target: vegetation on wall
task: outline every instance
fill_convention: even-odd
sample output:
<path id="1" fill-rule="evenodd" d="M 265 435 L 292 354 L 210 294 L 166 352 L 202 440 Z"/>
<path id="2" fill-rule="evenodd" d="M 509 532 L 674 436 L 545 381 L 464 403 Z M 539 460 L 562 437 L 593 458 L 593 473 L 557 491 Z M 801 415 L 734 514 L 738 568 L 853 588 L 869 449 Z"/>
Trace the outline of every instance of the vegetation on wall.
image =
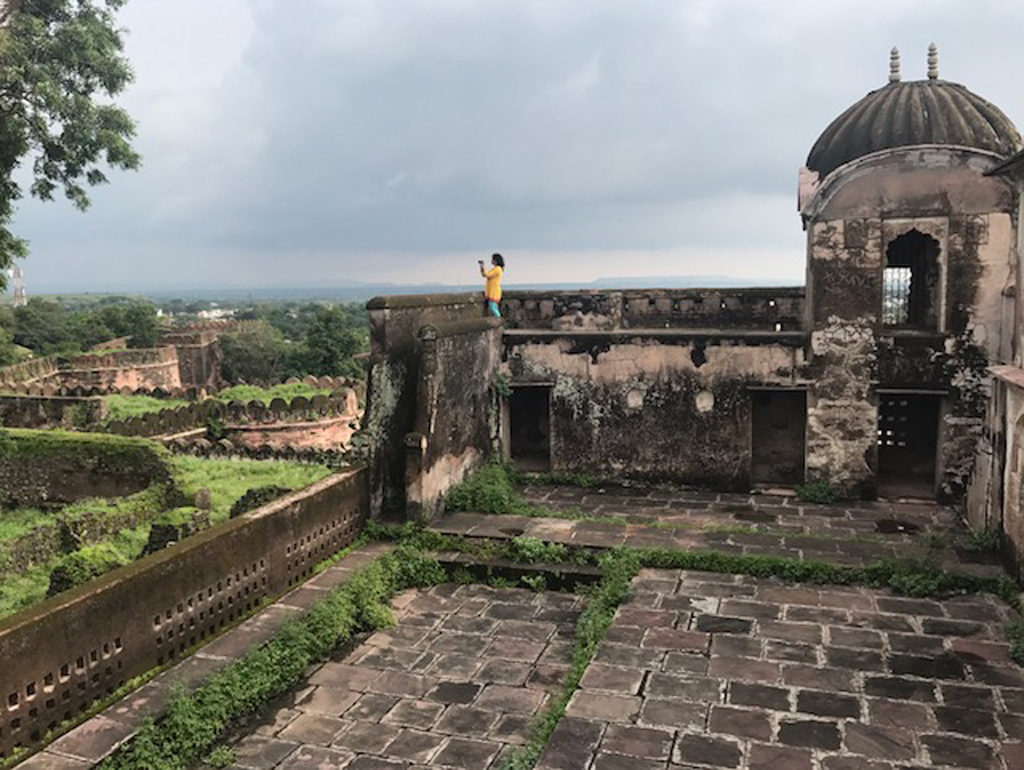
<path id="1" fill-rule="evenodd" d="M 189 518 L 196 509 L 182 504 L 196 502 L 197 495 L 209 499 L 209 517 L 213 525 L 227 520 L 233 507 L 252 490 L 274 488 L 278 495 L 309 486 L 330 474 L 328 467 L 272 461 L 209 460 L 191 457 L 171 457 L 163 448 L 147 440 L 89 434 L 71 434 L 58 431 L 0 431 L 0 463 L 14 451 L 33 463 L 66 453 L 78 456 L 94 451 L 98 468 L 104 463 L 137 462 L 124 454 L 126 449 L 150 452 L 164 470 L 166 475 L 141 493 L 110 499 L 87 498 L 59 509 L 26 507 L 0 511 L 0 618 L 42 600 L 51 584 L 51 572 L 57 570 L 54 588 L 71 586 L 140 557 L 149 538 L 149 531 L 161 512 L 171 510 Z M 46 542 L 60 539 L 62 553 L 40 559 L 26 569 L 13 569 L 15 550 L 46 531 Z M 250 495 L 245 508 L 253 507 Z"/>
<path id="2" fill-rule="evenodd" d="M 114 394 L 103 397 L 106 410 L 104 422 L 122 421 L 167 409 L 173 409 L 188 405 L 189 401 L 182 399 L 164 399 L 141 395 L 122 395 Z"/>
<path id="3" fill-rule="evenodd" d="M 331 394 L 331 389 L 314 387 L 301 382 L 293 382 L 291 383 L 282 383 L 265 388 L 251 385 L 235 385 L 217 392 L 211 397 L 226 403 L 232 401 L 241 401 L 246 403 L 256 400 L 268 405 L 274 398 L 279 398 L 289 402 L 293 399 L 300 396 L 309 399 L 317 395 L 327 395 Z"/>
<path id="4" fill-rule="evenodd" d="M 208 754 L 225 731 L 298 682 L 310 664 L 325 657 L 337 645 L 350 639 L 358 632 L 374 630 L 394 623 L 388 601 L 394 593 L 405 588 L 429 586 L 443 581 L 448 577 L 433 557 L 401 547 L 394 553 L 384 555 L 352 576 L 346 583 L 315 604 L 308 614 L 300 620 L 286 626 L 268 643 L 252 651 L 212 677 L 194 693 L 180 696 L 171 702 L 160 724 L 146 723 L 131 741 L 122 747 L 100 765 L 101 770 L 138 770 L 156 768 L 167 770 L 185 770 Z"/>

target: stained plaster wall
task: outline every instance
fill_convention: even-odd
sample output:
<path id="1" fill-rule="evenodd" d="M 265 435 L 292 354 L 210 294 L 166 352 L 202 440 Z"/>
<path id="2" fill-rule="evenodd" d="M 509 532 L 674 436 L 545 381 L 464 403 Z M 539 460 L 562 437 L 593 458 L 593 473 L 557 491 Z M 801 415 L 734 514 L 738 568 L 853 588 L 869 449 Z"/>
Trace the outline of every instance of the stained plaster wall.
<path id="1" fill-rule="evenodd" d="M 95 387 L 108 390 L 126 388 L 134 390 L 145 388 L 149 389 L 160 388 L 167 390 L 181 386 L 177 355 L 173 347 L 159 347 L 129 350 L 96 355 L 84 355 L 61 361 L 59 371 L 48 378 L 48 382 L 69 387 Z"/>
<path id="2" fill-rule="evenodd" d="M 428 520 L 440 512 L 445 492 L 489 456 L 496 436 L 492 435 L 493 421 L 490 416 L 496 413 L 494 382 L 500 356 L 501 324 L 497 318 L 480 318 L 444 324 L 428 325 L 420 330 L 419 370 L 416 385 L 417 406 L 414 431 L 406 436 L 406 517 Z"/>
<path id="3" fill-rule="evenodd" d="M 1003 181 L 982 175 L 996 159 L 964 150 L 929 148 L 878 153 L 838 169 L 825 180 L 803 212 L 808 232 L 807 324 L 811 329 L 812 364 L 808 372 L 813 380 L 808 409 L 808 474 L 830 478 L 851 494 L 870 496 L 875 492 L 877 408 L 877 389 L 921 389 L 944 393 L 941 419 L 938 493 L 943 499 L 960 500 L 965 495 L 982 431 L 990 385 L 986 366 L 1001 350 L 1006 287 L 1011 283 L 1015 233 L 1012 189 Z M 887 329 L 881 326 L 882 278 L 887 244 L 913 228 L 934 238 L 940 246 L 936 328 L 924 332 Z"/>
<path id="4" fill-rule="evenodd" d="M 507 291 L 503 296 L 503 312 L 507 328 L 551 329 L 559 331 L 674 328 L 698 328 L 793 331 L 801 328 L 805 293 L 802 287 L 770 287 L 766 288 L 723 288 L 550 291 Z"/>
<path id="5" fill-rule="evenodd" d="M 1024 371 L 1017 367 L 1003 365 L 992 368 L 996 375 L 987 423 L 987 430 L 976 459 L 975 471 L 969 491 L 966 512 L 970 525 L 975 529 L 1002 532 L 1005 538 L 1005 549 L 1009 564 L 1019 578 L 1024 579 Z"/>
<path id="6" fill-rule="evenodd" d="M 391 296 L 377 297 L 368 302 L 370 329 L 370 354 L 366 408 L 361 430 L 369 449 L 370 516 L 378 517 L 385 513 L 404 514 L 406 491 L 406 434 L 415 431 L 420 348 L 419 333 L 424 326 L 483 318 L 483 305 L 479 294 L 447 294 L 441 295 Z"/>
<path id="7" fill-rule="evenodd" d="M 682 332 L 540 333 L 505 331 L 502 370 L 513 386 L 531 383 L 551 384 L 550 440 L 552 470 L 589 472 L 611 477 L 664 480 L 729 489 L 749 489 L 751 426 L 750 387 L 766 386 L 786 388 L 799 386 L 799 371 L 804 364 L 804 335 L 800 333 L 753 333 L 687 334 Z"/>

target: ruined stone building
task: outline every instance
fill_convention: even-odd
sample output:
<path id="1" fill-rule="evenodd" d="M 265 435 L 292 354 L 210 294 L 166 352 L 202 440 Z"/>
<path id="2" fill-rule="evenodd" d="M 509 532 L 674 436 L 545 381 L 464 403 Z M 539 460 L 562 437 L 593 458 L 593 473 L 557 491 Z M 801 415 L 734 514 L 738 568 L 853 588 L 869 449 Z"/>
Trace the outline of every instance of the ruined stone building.
<path id="1" fill-rule="evenodd" d="M 744 490 L 823 479 L 851 497 L 928 496 L 970 506 L 972 520 L 1002 529 L 1024 547 L 1019 498 L 1024 454 L 1024 374 L 1016 277 L 1019 271 L 1019 210 L 1024 174 L 1021 136 L 1007 115 L 963 85 L 940 79 L 933 46 L 924 80 L 904 81 L 894 49 L 888 83 L 854 103 L 823 130 L 799 174 L 798 212 L 807 236 L 806 288 L 506 292 L 503 329 L 483 319 L 477 295 L 378 298 L 370 303 L 373 348 L 368 429 L 376 438 L 374 505 L 422 516 L 436 512 L 443 490 L 496 448 L 524 467 Z"/>

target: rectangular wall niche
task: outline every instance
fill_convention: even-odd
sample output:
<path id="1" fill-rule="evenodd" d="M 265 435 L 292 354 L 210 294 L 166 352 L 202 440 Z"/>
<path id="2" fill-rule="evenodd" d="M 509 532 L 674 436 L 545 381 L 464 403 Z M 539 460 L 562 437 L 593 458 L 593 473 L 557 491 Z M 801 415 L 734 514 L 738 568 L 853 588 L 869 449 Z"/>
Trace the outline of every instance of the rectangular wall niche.
<path id="1" fill-rule="evenodd" d="M 940 396 L 930 394 L 880 393 L 877 431 L 879 494 L 889 497 L 902 496 L 933 497 L 935 492 Z"/>
<path id="2" fill-rule="evenodd" d="M 511 459 L 520 470 L 544 472 L 550 470 L 551 464 L 550 419 L 550 403 L 551 387 L 540 385 L 524 385 L 513 387 L 509 397 L 509 435 Z"/>
<path id="3" fill-rule="evenodd" d="M 756 484 L 796 485 L 804 482 L 805 460 L 806 407 L 806 392 L 802 390 L 759 390 L 751 392 L 752 410 L 752 440 L 751 481 Z"/>

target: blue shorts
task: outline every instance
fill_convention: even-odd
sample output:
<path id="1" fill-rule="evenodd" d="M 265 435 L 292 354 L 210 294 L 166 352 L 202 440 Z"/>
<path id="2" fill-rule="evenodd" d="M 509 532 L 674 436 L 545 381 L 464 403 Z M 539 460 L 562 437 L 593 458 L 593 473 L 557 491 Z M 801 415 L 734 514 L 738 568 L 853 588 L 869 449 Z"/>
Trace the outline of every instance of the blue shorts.
<path id="1" fill-rule="evenodd" d="M 496 317 L 501 317 L 501 315 L 498 302 L 490 300 L 487 300 L 487 311 L 489 315 Z"/>

